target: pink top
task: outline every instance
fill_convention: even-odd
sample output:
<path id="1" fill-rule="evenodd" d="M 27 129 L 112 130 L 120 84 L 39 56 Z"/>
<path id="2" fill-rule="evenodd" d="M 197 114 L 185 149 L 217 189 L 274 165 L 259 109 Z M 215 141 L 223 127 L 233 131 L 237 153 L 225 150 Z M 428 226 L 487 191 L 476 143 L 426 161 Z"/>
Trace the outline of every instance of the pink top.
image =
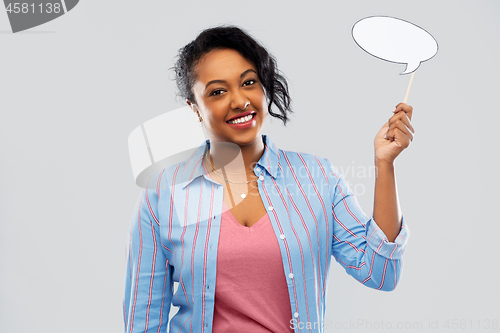
<path id="1" fill-rule="evenodd" d="M 218 246 L 213 333 L 234 332 L 250 332 L 254 333 L 273 332 L 295 332 L 290 327 L 290 322 L 292 318 L 288 289 L 278 242 L 274 233 L 269 217 L 267 213 L 251 227 L 247 227 L 240 224 L 224 203 Z"/>

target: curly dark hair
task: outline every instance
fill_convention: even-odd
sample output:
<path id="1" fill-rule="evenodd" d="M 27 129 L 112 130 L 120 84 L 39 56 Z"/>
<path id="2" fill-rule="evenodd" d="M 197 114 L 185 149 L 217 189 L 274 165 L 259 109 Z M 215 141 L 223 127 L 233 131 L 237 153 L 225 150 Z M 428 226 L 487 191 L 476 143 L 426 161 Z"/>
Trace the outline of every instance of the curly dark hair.
<path id="1" fill-rule="evenodd" d="M 271 116 L 282 119 L 284 126 L 289 119 L 287 113 L 292 113 L 291 104 L 291 99 L 288 89 L 288 84 L 284 76 L 280 74 L 275 58 L 262 46 L 253 38 L 247 33 L 238 27 L 234 26 L 220 26 L 204 30 L 191 42 L 179 50 L 178 57 L 174 68 L 177 86 L 181 97 L 195 103 L 194 95 L 192 89 L 196 79 L 195 67 L 202 56 L 213 50 L 222 49 L 232 49 L 238 51 L 242 56 L 255 65 L 259 79 L 264 88 L 267 97 L 268 105 L 268 111 Z M 279 113 L 275 113 L 270 109 L 273 102 L 279 110 Z"/>

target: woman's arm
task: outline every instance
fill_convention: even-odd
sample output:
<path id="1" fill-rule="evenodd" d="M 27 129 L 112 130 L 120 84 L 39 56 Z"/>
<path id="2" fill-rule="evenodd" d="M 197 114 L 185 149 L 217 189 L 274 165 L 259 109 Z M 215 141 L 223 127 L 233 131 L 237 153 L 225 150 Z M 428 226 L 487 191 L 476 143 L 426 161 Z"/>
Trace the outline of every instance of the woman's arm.
<path id="1" fill-rule="evenodd" d="M 410 122 L 413 108 L 403 103 L 397 105 L 393 115 L 377 134 L 375 140 L 375 157 L 376 177 L 374 195 L 374 200 L 373 217 L 377 224 L 382 230 L 390 242 L 393 242 L 399 233 L 401 228 L 402 215 L 399 204 L 396 185 L 394 161 L 401 152 L 408 147 L 413 138 L 414 130 Z"/>
<path id="2" fill-rule="evenodd" d="M 161 240 L 158 210 L 158 195 L 156 189 L 144 189 L 140 196 L 132 217 L 128 253 L 127 268 L 123 306 L 125 333 L 167 331 L 173 288 L 173 282 L 172 278 L 173 270 L 164 252 Z"/>
<path id="3" fill-rule="evenodd" d="M 390 242 L 393 242 L 399 233 L 401 228 L 401 223 L 402 215 L 399 204 L 395 179 L 394 164 L 376 164 L 376 175 L 374 200 L 373 217 L 378 225 L 387 237 Z"/>
<path id="4" fill-rule="evenodd" d="M 404 104 L 399 104 L 394 111 L 395 115 L 384 125 L 375 138 L 375 164 L 379 170 L 376 176 L 374 214 L 368 219 L 357 203 L 356 197 L 342 176 L 334 172 L 332 164 L 325 158 L 324 168 L 327 172 L 332 207 L 333 227 L 331 232 L 333 236 L 331 252 L 336 261 L 342 265 L 347 273 L 366 286 L 375 289 L 387 291 L 394 290 L 401 278 L 403 258 L 409 234 L 409 230 L 399 210 L 394 170 L 394 160 L 409 144 L 413 137 L 413 129 L 410 123 L 412 108 Z"/>
<path id="5" fill-rule="evenodd" d="M 401 278 L 403 258 L 409 234 L 403 218 L 401 224 L 401 229 L 393 242 L 389 242 L 386 235 L 377 224 L 372 216 L 368 219 L 357 203 L 355 195 L 341 175 L 334 173 L 331 163 L 327 160 L 325 167 L 328 171 L 332 203 L 333 227 L 332 231 L 333 237 L 332 254 L 336 261 L 343 266 L 347 273 L 366 286 L 375 289 L 387 291 L 394 290 Z"/>

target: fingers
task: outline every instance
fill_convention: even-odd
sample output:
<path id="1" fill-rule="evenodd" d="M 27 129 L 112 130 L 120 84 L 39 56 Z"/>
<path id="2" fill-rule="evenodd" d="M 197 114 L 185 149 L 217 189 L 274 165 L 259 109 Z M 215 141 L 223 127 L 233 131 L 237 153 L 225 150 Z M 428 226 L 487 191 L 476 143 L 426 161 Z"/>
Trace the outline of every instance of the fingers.
<path id="1" fill-rule="evenodd" d="M 403 111 L 405 112 L 409 120 L 411 120 L 412 116 L 413 108 L 410 106 L 404 103 L 399 103 L 395 108 L 394 113 L 399 113 L 397 112 Z"/>
<path id="2" fill-rule="evenodd" d="M 408 147 L 412 141 L 413 137 L 411 134 L 409 135 L 406 134 L 398 128 L 395 128 L 390 131 L 388 135 L 388 139 L 392 142 L 396 143 L 396 144 L 404 149 Z"/>
<path id="3" fill-rule="evenodd" d="M 413 135 L 409 128 L 402 122 L 397 122 L 390 126 L 387 132 L 387 139 L 388 137 L 391 141 L 398 140 L 406 140 L 406 137 L 410 142 L 412 141 L 414 136 Z"/>
<path id="4" fill-rule="evenodd" d="M 404 148 L 408 147 L 410 143 L 413 139 L 415 130 L 414 129 L 410 122 L 412 114 L 413 108 L 410 106 L 403 103 L 399 103 L 396 107 L 394 111 L 394 115 L 388 120 L 387 125 L 387 130 L 385 138 L 391 141 L 395 141 L 398 145 L 404 147 Z"/>
<path id="5" fill-rule="evenodd" d="M 391 128 L 391 126 L 394 126 L 400 123 L 402 123 L 413 133 L 415 132 L 413 127 L 410 122 L 410 120 L 405 112 L 399 111 L 398 113 L 394 115 L 388 120 L 389 128 Z"/>

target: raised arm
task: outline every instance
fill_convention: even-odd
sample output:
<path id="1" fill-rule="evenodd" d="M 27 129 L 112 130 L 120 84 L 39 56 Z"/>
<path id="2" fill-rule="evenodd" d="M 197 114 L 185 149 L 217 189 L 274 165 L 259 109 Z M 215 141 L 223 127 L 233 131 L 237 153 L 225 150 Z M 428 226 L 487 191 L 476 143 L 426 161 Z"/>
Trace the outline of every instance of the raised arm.
<path id="1" fill-rule="evenodd" d="M 363 284 L 371 288 L 389 291 L 395 288 L 401 276 L 403 259 L 409 232 L 399 207 L 397 193 L 394 170 L 394 161 L 401 151 L 408 147 L 413 137 L 413 128 L 410 123 L 412 108 L 405 104 L 401 103 L 394 109 L 394 114 L 378 133 L 375 139 L 375 162 L 377 169 L 374 210 L 371 218 L 367 218 L 357 203 L 356 197 L 340 174 L 336 174 L 329 162 L 330 189 L 333 208 L 333 235 L 332 256 L 344 267 L 345 271 Z"/>
<path id="2" fill-rule="evenodd" d="M 333 226 L 333 235 L 332 254 L 336 261 L 343 266 L 347 273 L 366 286 L 375 289 L 390 291 L 396 288 L 397 283 L 399 282 L 402 270 L 402 263 L 408 237 L 408 230 L 403 221 L 401 229 L 394 242 L 389 242 L 386 236 L 372 217 L 368 218 L 359 206 L 354 194 L 342 176 L 334 172 L 329 162 L 330 169 L 329 173 L 332 202 Z"/>
<path id="3" fill-rule="evenodd" d="M 411 120 L 413 108 L 403 103 L 398 104 L 393 112 L 394 114 L 376 135 L 374 144 L 375 148 L 375 158 L 376 176 L 374 194 L 374 201 L 373 216 L 378 225 L 385 234 L 390 242 L 393 242 L 399 233 L 401 228 L 402 213 L 399 204 L 396 184 L 394 162 L 396 158 L 402 151 L 408 147 L 413 139 L 414 130 L 410 122 Z"/>

